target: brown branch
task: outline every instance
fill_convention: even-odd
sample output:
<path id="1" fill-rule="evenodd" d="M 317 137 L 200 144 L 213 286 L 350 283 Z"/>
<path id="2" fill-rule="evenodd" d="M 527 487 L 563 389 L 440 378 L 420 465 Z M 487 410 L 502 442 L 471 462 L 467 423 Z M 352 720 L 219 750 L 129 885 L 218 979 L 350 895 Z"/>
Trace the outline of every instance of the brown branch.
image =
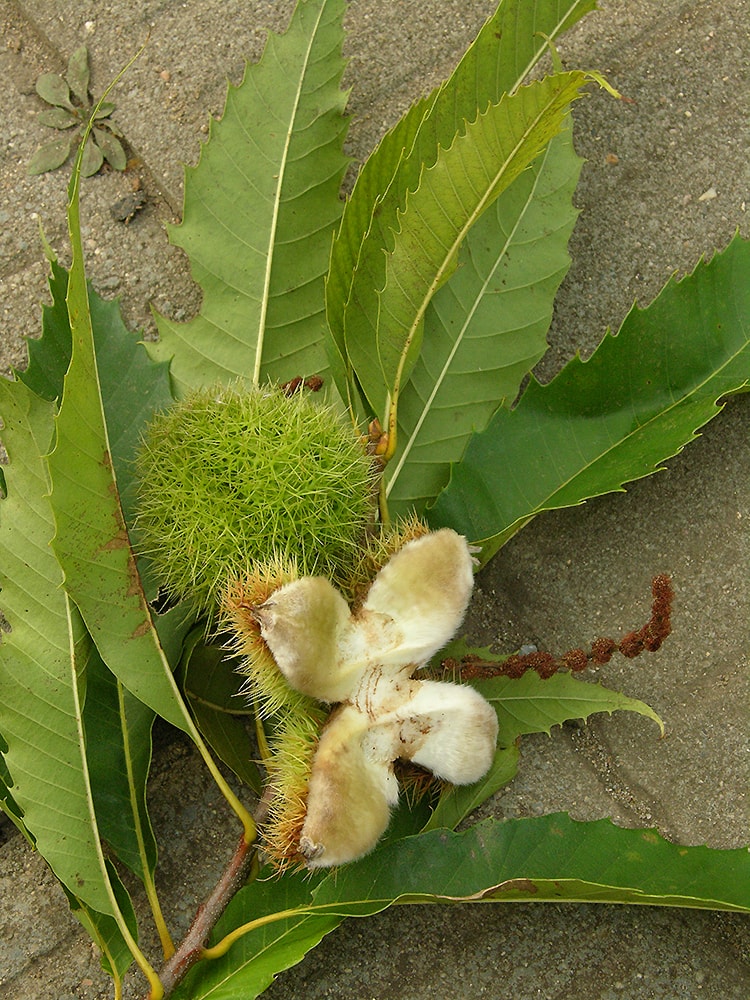
<path id="1" fill-rule="evenodd" d="M 211 893 L 199 907 L 185 936 L 174 953 L 163 966 L 158 975 L 163 988 L 163 997 L 167 998 L 195 963 L 201 959 L 202 952 L 211 931 L 233 897 L 247 880 L 257 859 L 257 843 L 248 844 L 242 836 L 228 864 Z M 265 819 L 270 801 L 270 791 L 267 786 L 254 816 L 256 825 L 260 826 Z M 145 1000 L 152 1000 L 153 994 L 149 992 Z"/>
<path id="2" fill-rule="evenodd" d="M 462 680 L 481 679 L 502 675 L 519 679 L 528 669 L 533 669 L 544 679 L 562 669 L 574 672 L 582 671 L 592 663 L 600 665 L 608 662 L 614 653 L 618 652 L 627 658 L 634 658 L 644 651 L 655 652 L 671 632 L 671 608 L 674 595 L 670 577 L 664 573 L 652 579 L 652 605 L 650 618 L 641 629 L 627 633 L 619 642 L 605 636 L 595 639 L 588 652 L 580 648 L 570 650 L 557 657 L 550 652 L 534 651 L 527 654 L 514 654 L 501 661 L 488 660 L 473 654 L 468 654 L 459 661 L 450 659 L 443 660 L 443 669 L 456 671 Z"/>

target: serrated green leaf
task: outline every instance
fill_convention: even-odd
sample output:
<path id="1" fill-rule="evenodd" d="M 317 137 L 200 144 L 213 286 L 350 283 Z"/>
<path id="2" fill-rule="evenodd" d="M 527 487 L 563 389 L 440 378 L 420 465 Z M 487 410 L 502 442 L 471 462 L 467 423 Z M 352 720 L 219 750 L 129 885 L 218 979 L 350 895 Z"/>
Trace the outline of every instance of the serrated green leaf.
<path id="1" fill-rule="evenodd" d="M 80 124 L 80 120 L 74 113 L 70 112 L 63 108 L 57 108 L 56 107 L 46 109 L 37 113 L 37 120 L 40 124 L 57 129 L 64 130 Z"/>
<path id="2" fill-rule="evenodd" d="M 102 151 L 92 139 L 90 135 L 88 140 L 85 144 L 81 161 L 81 175 L 84 177 L 89 177 L 97 173 L 103 164 L 104 160 Z"/>
<path id="3" fill-rule="evenodd" d="M 71 345 L 70 326 L 65 299 L 68 285 L 68 272 L 55 260 L 51 260 L 48 282 L 53 304 L 42 305 L 42 336 L 27 339 L 28 365 L 25 370 L 16 373 L 17 378 L 36 394 L 49 401 L 57 400 L 62 394 L 64 376 L 70 363 Z"/>
<path id="4" fill-rule="evenodd" d="M 546 387 L 532 380 L 515 409 L 500 408 L 484 432 L 473 437 L 461 462 L 453 466 L 449 483 L 428 515 L 432 526 L 449 525 L 483 546 L 484 561 L 540 511 L 575 505 L 595 496 L 622 489 L 624 483 L 651 474 L 696 436 L 696 430 L 721 411 L 720 399 L 745 387 L 750 379 L 750 243 L 736 236 L 725 250 L 681 280 L 671 279 L 656 299 L 644 309 L 633 307 L 616 336 L 608 334 L 585 363 L 577 356 Z"/>
<path id="5" fill-rule="evenodd" d="M 56 169 L 64 163 L 70 154 L 72 146 L 72 138 L 68 136 L 61 136 L 39 147 L 32 157 L 27 168 L 27 175 L 35 176 Z"/>
<path id="6" fill-rule="evenodd" d="M 83 106 L 87 106 L 89 102 L 89 82 L 90 76 L 88 50 L 84 44 L 73 52 L 69 59 L 66 76 L 66 80 L 70 90 Z"/>
<path id="7" fill-rule="evenodd" d="M 62 883 L 94 909 L 112 914 L 111 902 L 102 872 L 102 860 L 93 816 L 80 715 L 81 683 L 90 642 L 79 616 L 62 589 L 61 573 L 50 546 L 54 526 L 48 500 L 49 483 L 43 456 L 48 452 L 53 432 L 53 404 L 34 396 L 21 382 L 0 381 L 0 412 L 4 424 L 3 439 L 10 459 L 6 474 L 8 495 L 0 504 L 0 572 L 3 613 L 12 631 L 3 635 L 0 651 L 0 729 L 7 744 L 5 759 L 13 784 L 10 790 L 40 851 Z"/>
<path id="8" fill-rule="evenodd" d="M 104 158 L 112 168 L 120 172 L 125 170 L 127 163 L 127 156 L 119 140 L 107 130 L 103 128 L 93 128 L 92 133 L 93 140 L 99 148 Z"/>
<path id="9" fill-rule="evenodd" d="M 610 714 L 619 710 L 635 712 L 656 722 L 663 735 L 664 726 L 657 714 L 645 703 L 608 689 L 598 683 L 590 683 L 565 672 L 559 672 L 543 680 L 535 671 L 529 670 L 519 678 L 499 677 L 475 681 L 472 685 L 495 707 L 499 722 L 498 745 L 510 747 L 520 735 L 539 732 L 549 733 L 552 727 L 574 719 L 586 719 L 594 713 L 603 712 Z"/>
<path id="10" fill-rule="evenodd" d="M 144 794 L 150 748 L 149 731 L 153 713 L 139 704 L 111 677 L 93 648 L 87 662 L 88 689 L 84 716 L 94 802 L 102 833 L 121 859 L 143 878 L 154 906 L 158 906 L 152 880 L 156 849 L 145 812 Z M 166 365 L 156 365 L 148 359 L 143 346 L 124 328 L 116 302 L 107 302 L 92 292 L 91 305 L 97 352 L 101 365 L 101 376 L 114 462 L 126 481 L 132 476 L 132 459 L 141 424 L 156 407 L 170 404 Z M 29 343 L 30 365 L 19 377 L 36 394 L 52 401 L 62 394 L 64 376 L 70 362 L 71 334 L 65 301 L 68 284 L 68 273 L 53 259 L 50 280 L 53 304 L 44 308 L 42 337 Z M 108 954 L 110 967 L 121 974 L 130 962 L 130 953 L 112 917 L 96 912 L 79 900 L 70 902 L 73 910 Z M 175 656 L 187 623 L 180 622 L 177 632 L 170 620 L 181 612 L 179 608 L 160 618 L 159 627 L 163 639 L 166 632 Z"/>
<path id="11" fill-rule="evenodd" d="M 74 172 L 69 191 L 69 226 L 73 257 L 68 286 L 67 299 L 72 337 L 72 358 L 65 377 L 62 401 L 55 420 L 56 442 L 48 461 L 52 485 L 51 500 L 56 526 L 53 548 L 63 570 L 66 589 L 76 603 L 105 663 L 134 695 L 173 724 L 197 737 L 194 726 L 177 690 L 167 659 L 159 642 L 132 551 L 119 498 L 94 344 L 91 316 L 84 272 L 78 213 L 78 172 Z"/>
<path id="12" fill-rule="evenodd" d="M 312 899 L 309 903 L 299 889 L 289 890 L 293 876 L 249 886 L 238 893 L 217 926 L 213 940 L 256 919 L 259 924 L 240 938 L 226 955 L 196 967 L 174 994 L 182 1000 L 232 1000 L 239 995 L 252 1000 L 269 984 L 271 976 L 295 963 L 343 918 L 369 916 L 394 904 L 542 901 L 603 902 L 677 906 L 750 912 L 750 856 L 745 849 L 719 850 L 670 844 L 652 830 L 624 830 L 605 820 L 588 823 L 575 822 L 563 813 L 539 818 L 484 821 L 459 834 L 437 829 L 381 845 L 374 853 L 310 884 Z"/>
<path id="13" fill-rule="evenodd" d="M 395 415 L 399 397 L 418 352 L 425 311 L 434 294 L 455 270 L 458 251 L 470 228 L 492 204 L 498 195 L 539 155 L 562 126 L 567 109 L 587 80 L 585 73 L 577 72 L 554 75 L 516 90 L 469 121 L 447 149 L 440 148 L 435 164 L 422 172 L 418 188 L 409 192 L 385 259 L 385 282 L 378 290 L 377 331 L 375 341 L 347 338 L 347 348 L 356 375 L 371 405 L 391 434 L 391 449 L 396 447 Z"/>
<path id="14" fill-rule="evenodd" d="M 564 813 L 537 818 L 500 821 L 489 819 L 459 834 L 437 829 L 378 848 L 374 854 L 343 868 L 322 882 L 314 892 L 314 913 L 367 916 L 394 903 L 481 901 L 560 901 L 633 903 L 682 906 L 750 912 L 750 855 L 745 849 L 723 850 L 676 845 L 663 840 L 656 831 L 620 829 L 607 820 L 586 823 L 574 822 Z"/>
<path id="15" fill-rule="evenodd" d="M 73 111 L 74 107 L 70 100 L 70 90 L 67 83 L 57 73 L 47 73 L 42 75 L 36 80 L 35 88 L 38 95 L 48 104 Z"/>
<path id="16" fill-rule="evenodd" d="M 248 67 L 242 85 L 229 89 L 224 117 L 213 124 L 198 167 L 186 171 L 184 219 L 171 233 L 172 240 L 188 252 L 194 277 L 204 289 L 200 315 L 184 325 L 157 316 L 161 340 L 148 348 L 155 359 L 172 360 L 172 376 L 179 396 L 189 388 L 238 377 L 255 383 L 323 372 L 326 365 L 324 343 L 324 282 L 333 230 L 341 211 L 339 188 L 347 162 L 342 150 L 346 124 L 343 115 L 346 97 L 339 87 L 344 65 L 342 54 L 344 0 L 303 0 L 296 8 L 287 32 L 282 37 L 270 34 L 260 63 Z"/>
<path id="17" fill-rule="evenodd" d="M 330 329 L 329 352 L 336 360 L 341 397 L 347 399 L 348 387 L 340 381 L 348 363 L 344 338 L 371 340 L 375 339 L 376 291 L 383 286 L 385 265 L 384 250 L 390 246 L 390 232 L 397 227 L 397 212 L 404 208 L 406 192 L 417 186 L 421 170 L 434 164 L 439 146 L 449 147 L 465 121 L 474 120 L 477 110 L 498 102 L 503 94 L 515 92 L 551 41 L 595 6 L 595 0 L 535 0 L 534 4 L 501 2 L 463 57 L 450 79 L 413 107 L 383 139 L 361 169 L 334 242 L 326 297 Z"/>
<path id="18" fill-rule="evenodd" d="M 428 305 L 421 353 L 399 400 L 398 450 L 385 470 L 386 494 L 392 517 L 415 509 L 419 514 L 447 483 L 450 463 L 459 460 L 472 433 L 482 430 L 502 400 L 513 401 L 523 378 L 544 352 L 555 294 L 570 264 L 566 245 L 578 213 L 571 204 L 582 161 L 574 153 L 569 125 L 550 143 L 546 151 L 511 185 L 470 231 L 460 252 L 457 270 Z"/>

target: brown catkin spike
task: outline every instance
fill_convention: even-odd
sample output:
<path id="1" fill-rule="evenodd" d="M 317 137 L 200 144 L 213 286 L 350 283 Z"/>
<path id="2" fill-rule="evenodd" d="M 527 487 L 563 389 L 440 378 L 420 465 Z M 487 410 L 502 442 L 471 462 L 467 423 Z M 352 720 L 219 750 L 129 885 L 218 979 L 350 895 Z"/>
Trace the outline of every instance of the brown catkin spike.
<path id="1" fill-rule="evenodd" d="M 608 663 L 617 648 L 617 645 L 614 640 L 608 637 L 602 637 L 597 639 L 592 643 L 591 650 L 592 660 L 597 664 L 602 665 Z"/>
<path id="2" fill-rule="evenodd" d="M 584 670 L 589 664 L 602 665 L 610 661 L 614 653 L 619 651 L 625 658 L 633 659 L 645 650 L 656 651 L 671 632 L 671 611 L 674 594 L 670 576 L 666 574 L 659 574 L 652 579 L 652 606 L 650 619 L 641 629 L 629 632 L 618 643 L 610 637 L 600 637 L 593 641 L 589 654 L 580 648 L 568 650 L 559 659 L 549 652 L 535 651 L 525 654 L 512 654 L 503 661 L 485 661 L 473 654 L 466 654 L 459 663 L 454 660 L 444 661 L 444 667 L 457 671 L 462 681 L 500 676 L 518 679 L 529 669 L 533 669 L 543 678 L 548 678 L 562 668 L 576 673 Z"/>
<path id="3" fill-rule="evenodd" d="M 645 648 L 652 652 L 658 650 L 663 642 L 671 632 L 671 610 L 674 594 L 670 577 L 664 573 L 654 577 L 652 584 L 652 591 L 653 599 L 651 616 L 643 631 L 643 639 Z"/>
<path id="4" fill-rule="evenodd" d="M 534 667 L 541 679 L 547 679 L 557 672 L 559 665 L 552 654 L 548 654 L 540 656 Z"/>
<path id="5" fill-rule="evenodd" d="M 516 654 L 508 657 L 504 662 L 501 669 L 502 673 L 511 678 L 519 678 L 524 674 L 527 668 L 526 658 Z"/>
<path id="6" fill-rule="evenodd" d="M 573 672 L 578 672 L 584 670 L 588 665 L 589 661 L 589 657 L 583 649 L 577 648 L 566 652 L 561 658 L 563 666 Z"/>
<path id="7" fill-rule="evenodd" d="M 628 659 L 637 657 L 644 649 L 644 643 L 640 632 L 631 632 L 622 638 L 617 648 L 622 655 Z"/>

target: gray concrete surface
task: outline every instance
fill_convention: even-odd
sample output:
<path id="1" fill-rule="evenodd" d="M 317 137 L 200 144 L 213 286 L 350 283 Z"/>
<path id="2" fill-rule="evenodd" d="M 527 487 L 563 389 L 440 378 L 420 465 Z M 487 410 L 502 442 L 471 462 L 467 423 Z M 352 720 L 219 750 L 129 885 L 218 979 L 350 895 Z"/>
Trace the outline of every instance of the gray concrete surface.
<path id="1" fill-rule="evenodd" d="M 600 680 L 651 703 L 667 722 L 668 737 L 660 742 L 648 721 L 621 714 L 525 741 L 519 777 L 490 805 L 496 816 L 527 816 L 563 809 L 587 819 L 610 815 L 623 825 L 653 825 L 680 843 L 733 847 L 747 842 L 747 738 L 749 398 L 740 396 L 666 471 L 619 494 L 540 518 L 513 540 L 481 575 L 469 622 L 471 637 L 509 650 L 528 640 L 555 651 L 639 625 L 647 613 L 649 580 L 658 571 L 672 572 L 677 592 L 673 635 L 659 655 L 599 669 Z M 65 172 L 28 179 L 24 166 L 44 135 L 35 121 L 34 79 L 42 72 L 62 69 L 69 53 L 84 40 L 92 51 L 94 89 L 101 89 L 152 28 L 149 47 L 116 91 L 117 120 L 140 161 L 136 169 L 149 203 L 129 225 L 114 222 L 108 209 L 130 189 L 132 175 L 104 174 L 84 183 L 84 237 L 90 275 L 104 295 L 119 294 L 128 323 L 152 331 L 149 303 L 181 319 L 200 301 L 182 254 L 168 245 L 163 224 L 180 216 L 183 162 L 195 163 L 209 116 L 221 111 L 226 78 L 239 82 L 244 58 L 258 56 L 266 28 L 283 28 L 293 4 L 251 0 L 150 0 L 136 5 L 118 0 L 0 0 L 3 33 L 0 66 L 5 83 L 0 171 L 0 359 L 6 368 L 24 357 L 23 337 L 37 333 L 46 267 L 37 236 L 38 220 L 64 260 Z M 576 198 L 583 211 L 571 245 L 573 265 L 559 298 L 542 375 L 550 376 L 578 349 L 590 352 L 608 325 L 617 326 L 634 299 L 649 302 L 672 271 L 689 272 L 701 256 L 726 245 L 737 227 L 748 234 L 748 10 L 743 0 L 603 0 L 603 11 L 586 19 L 560 45 L 565 63 L 601 69 L 635 104 L 619 104 L 596 92 L 576 107 L 576 145 L 588 160 Z M 269 989 L 271 999 L 402 1000 L 485 997 L 552 1000 L 745 999 L 750 993 L 750 923 L 740 915 L 630 907 L 499 906 L 395 909 L 364 922 L 350 921 Z M 352 0 L 348 12 L 353 156 L 361 158 L 415 96 L 447 74 L 493 5 L 489 0 L 406 0 L 392 3 Z M 43 863 L 7 825 L 0 825 L 0 997 L 97 1000 L 111 995 L 93 950 Z M 154 820 L 163 845 L 160 885 L 178 931 L 219 870 L 236 836 L 216 794 L 188 747 L 164 730 L 158 736 L 152 791 Z M 141 995 L 135 978 L 125 996 Z"/>

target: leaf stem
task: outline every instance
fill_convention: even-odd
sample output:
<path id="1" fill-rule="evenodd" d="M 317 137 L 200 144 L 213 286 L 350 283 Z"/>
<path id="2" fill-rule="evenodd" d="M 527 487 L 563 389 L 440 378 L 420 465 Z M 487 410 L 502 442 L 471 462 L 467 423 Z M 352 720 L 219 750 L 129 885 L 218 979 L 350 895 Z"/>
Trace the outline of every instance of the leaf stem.
<path id="1" fill-rule="evenodd" d="M 137 844 L 143 871 L 143 883 L 153 918 L 161 943 L 165 959 L 170 957 L 175 948 L 162 911 L 148 858 L 142 823 L 142 809 L 138 799 L 137 786 L 133 771 L 133 759 L 130 746 L 130 735 L 126 720 L 126 710 L 123 684 L 117 679 L 117 689 L 119 714 L 123 744 L 125 751 L 125 762 L 128 788 Z"/>
<path id="2" fill-rule="evenodd" d="M 145 872 L 147 876 L 144 881 L 144 888 L 161 944 L 164 957 L 166 960 L 174 954 L 175 948 L 174 943 L 164 918 L 153 878 L 149 872 Z"/>
<path id="3" fill-rule="evenodd" d="M 196 729 L 190 734 L 208 769 L 222 794 L 243 825 L 243 840 L 248 847 L 254 842 L 257 836 L 257 829 L 255 821 L 250 813 L 229 786 L 209 752 L 202 738 Z"/>
<path id="4" fill-rule="evenodd" d="M 275 922 L 296 916 L 304 916 L 316 911 L 316 907 L 303 906 L 279 911 L 255 919 L 237 927 L 223 938 L 214 946 L 202 949 L 200 958 L 213 959 L 223 956 L 236 941 L 251 931 Z"/>

